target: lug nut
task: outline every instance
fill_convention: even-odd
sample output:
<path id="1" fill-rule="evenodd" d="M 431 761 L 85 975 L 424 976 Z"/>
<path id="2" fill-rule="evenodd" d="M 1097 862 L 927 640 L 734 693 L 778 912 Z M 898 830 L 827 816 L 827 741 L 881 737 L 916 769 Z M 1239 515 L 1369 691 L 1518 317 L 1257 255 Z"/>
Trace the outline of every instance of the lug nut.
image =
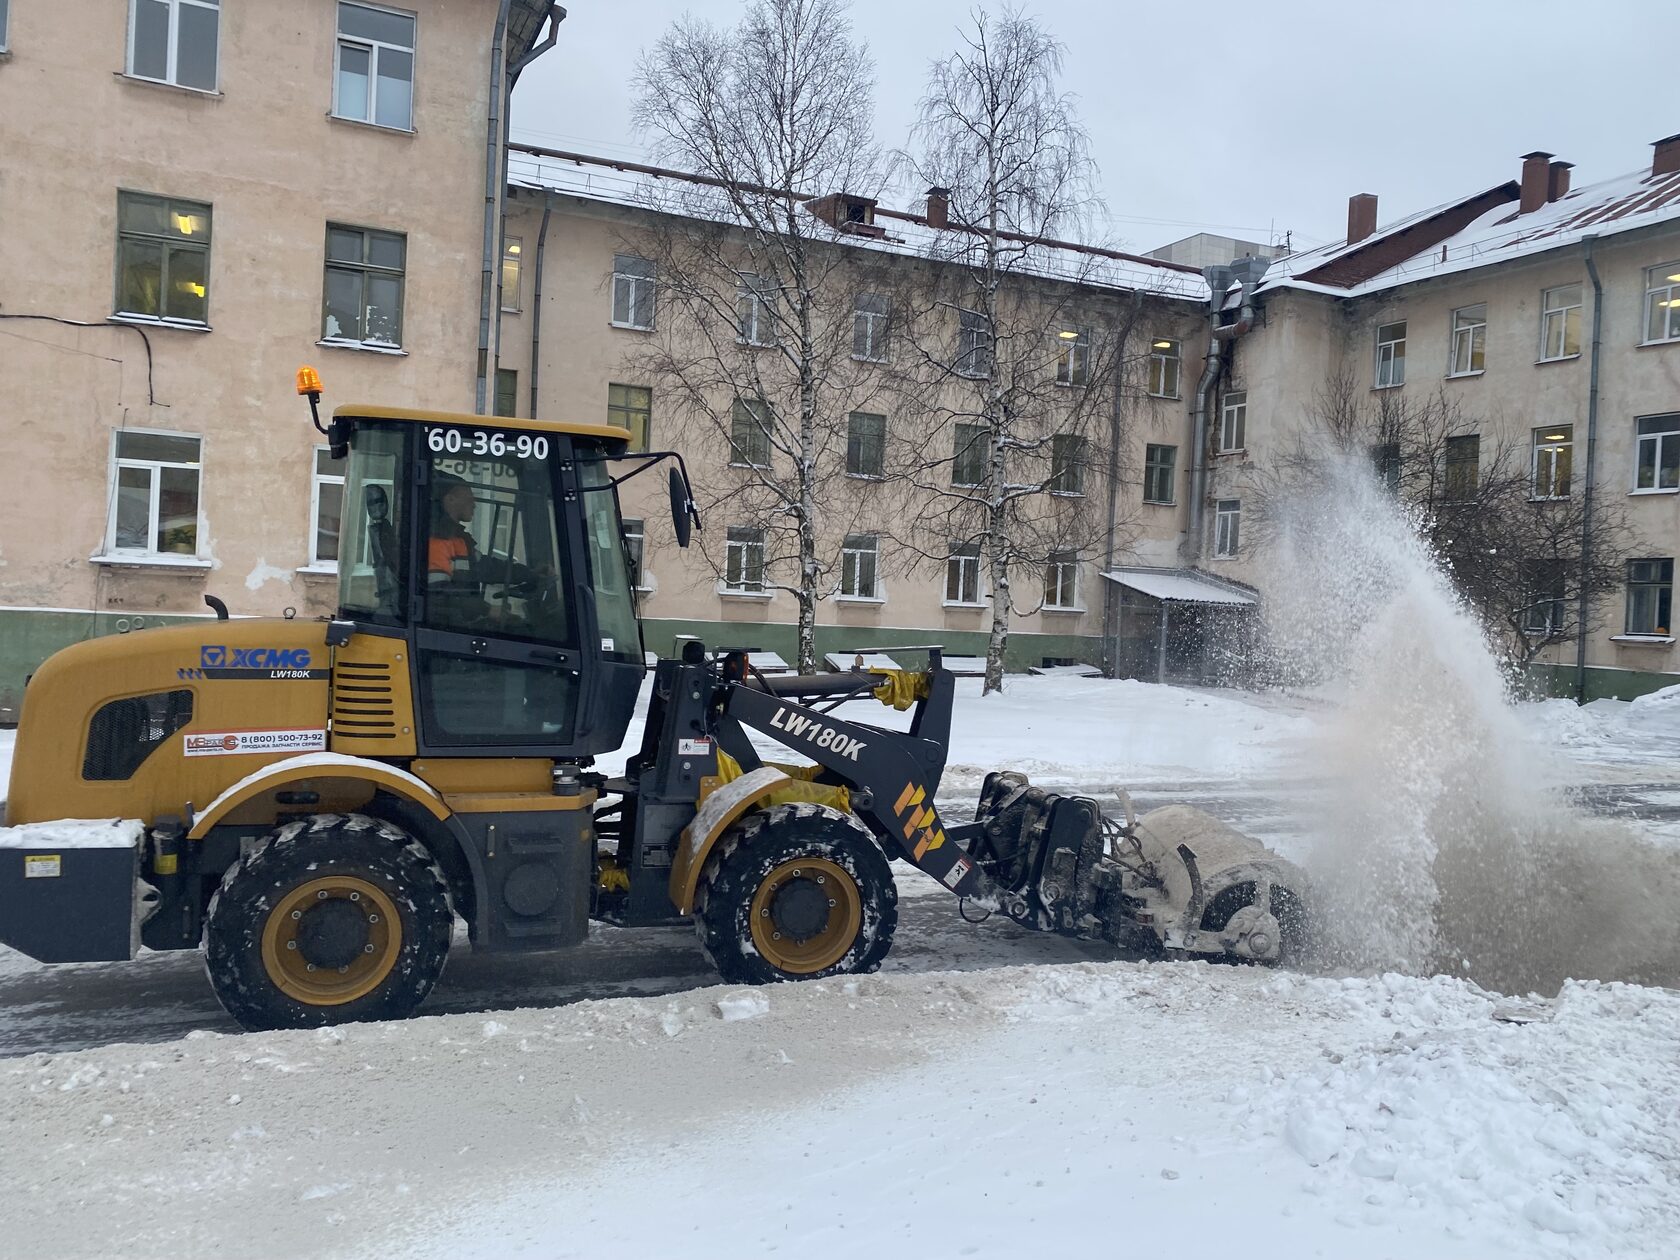
<path id="1" fill-rule="evenodd" d="M 302 912 L 298 910 L 291 911 L 291 918 L 294 920 L 300 920 L 302 916 Z"/>
<path id="2" fill-rule="evenodd" d="M 835 899 L 828 899 L 827 904 L 830 908 L 835 907 L 837 903 Z"/>
<path id="3" fill-rule="evenodd" d="M 349 900 L 354 901 L 360 901 L 360 893 L 353 891 L 349 893 Z"/>
<path id="4" fill-rule="evenodd" d="M 342 965 L 337 968 L 338 974 L 345 974 L 347 971 L 347 965 Z"/>
<path id="5" fill-rule="evenodd" d="M 317 969 L 316 965 L 312 963 L 307 964 L 307 971 L 311 973 L 315 972 Z"/>
<path id="6" fill-rule="evenodd" d="M 318 899 L 324 899 L 328 897 L 328 892 L 325 890 L 319 890 L 317 894 Z"/>
<path id="7" fill-rule="evenodd" d="M 291 950 L 297 950 L 297 942 L 293 940 L 287 942 L 287 948 Z"/>
<path id="8" fill-rule="evenodd" d="M 371 924 L 375 924 L 379 922 L 379 916 L 376 914 L 370 914 L 367 921 Z"/>
<path id="9" fill-rule="evenodd" d="M 364 946 L 364 953 L 370 954 L 374 953 L 375 948 L 373 944 L 370 943 Z"/>
<path id="10" fill-rule="evenodd" d="M 826 881 L 826 877 L 820 874 L 816 876 L 816 882 L 819 884 L 824 884 Z"/>

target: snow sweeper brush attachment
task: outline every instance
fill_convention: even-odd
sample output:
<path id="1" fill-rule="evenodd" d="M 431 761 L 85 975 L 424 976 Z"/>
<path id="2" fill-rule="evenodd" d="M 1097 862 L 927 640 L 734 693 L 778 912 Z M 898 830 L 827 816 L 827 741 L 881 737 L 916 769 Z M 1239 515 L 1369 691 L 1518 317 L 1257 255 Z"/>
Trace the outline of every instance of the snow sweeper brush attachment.
<path id="1" fill-rule="evenodd" d="M 1062 796 L 1032 785 L 1023 774 L 996 771 L 985 779 L 975 822 L 955 829 L 970 854 L 999 888 L 1000 909 L 1030 927 L 1091 939 L 1102 939 L 1146 953 L 1183 953 L 1271 963 L 1300 959 L 1309 946 L 1305 876 L 1296 866 L 1206 812 L 1184 805 L 1166 806 L 1136 819 L 1126 793 L 1119 793 L 1125 820 L 1106 817 L 1091 798 Z"/>

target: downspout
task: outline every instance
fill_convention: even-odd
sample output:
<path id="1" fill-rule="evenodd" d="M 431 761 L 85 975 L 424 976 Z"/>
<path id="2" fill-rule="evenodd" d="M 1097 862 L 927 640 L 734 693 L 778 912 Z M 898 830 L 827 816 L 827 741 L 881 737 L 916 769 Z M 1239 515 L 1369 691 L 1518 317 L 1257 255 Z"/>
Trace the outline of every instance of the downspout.
<path id="1" fill-rule="evenodd" d="M 1135 316 L 1126 326 L 1115 349 L 1114 389 L 1111 409 L 1107 474 L 1108 486 L 1104 557 L 1102 572 L 1106 574 L 1114 568 L 1114 537 L 1117 526 L 1120 459 L 1119 451 L 1123 417 L 1123 379 L 1126 343 L 1135 321 Z M 1103 626 L 1103 652 L 1106 677 L 1116 677 L 1118 668 L 1118 607 L 1119 593 L 1116 583 L 1104 580 L 1105 604 Z"/>
<path id="2" fill-rule="evenodd" d="M 1576 697 L 1578 703 L 1585 703 L 1588 611 L 1588 575 L 1590 571 L 1595 478 L 1596 436 L 1600 382 L 1602 283 L 1593 255 L 1596 233 L 1583 236 L 1585 266 L 1594 291 L 1588 395 L 1586 461 L 1583 496 L 1581 579 L 1577 610 Z"/>
<path id="3" fill-rule="evenodd" d="M 538 402 L 538 389 L 540 366 L 540 329 L 542 313 L 542 299 L 545 243 L 552 210 L 552 194 L 545 191 L 544 208 L 540 226 L 535 257 L 535 271 L 531 318 L 532 326 L 529 373 L 530 415 L 534 418 L 539 415 Z"/>
<path id="4" fill-rule="evenodd" d="M 1191 460 L 1191 496 L 1189 529 L 1192 559 L 1200 559 L 1202 555 L 1208 463 L 1206 456 L 1207 428 L 1211 396 L 1223 368 L 1224 344 L 1233 341 L 1251 329 L 1256 318 L 1255 291 L 1269 264 L 1269 260 L 1246 257 L 1229 265 L 1204 268 L 1203 274 L 1210 288 L 1210 341 L 1204 371 L 1197 386 L 1192 413 L 1193 433 Z M 1230 325 L 1220 325 L 1220 318 L 1232 281 L 1241 286 L 1241 302 L 1237 320 Z"/>

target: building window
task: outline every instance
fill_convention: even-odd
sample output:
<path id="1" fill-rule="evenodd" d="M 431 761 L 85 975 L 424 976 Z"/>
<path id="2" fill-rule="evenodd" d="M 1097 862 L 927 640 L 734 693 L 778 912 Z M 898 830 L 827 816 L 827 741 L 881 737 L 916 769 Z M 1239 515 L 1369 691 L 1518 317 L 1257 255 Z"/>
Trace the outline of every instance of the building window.
<path id="1" fill-rule="evenodd" d="M 1576 357 L 1580 354 L 1581 287 L 1579 283 L 1545 289 L 1542 294 L 1542 309 L 1540 357 L 1542 361 Z"/>
<path id="2" fill-rule="evenodd" d="M 618 327 L 651 331 L 654 327 L 656 266 L 652 261 L 630 255 L 615 255 L 613 276 L 611 325 Z"/>
<path id="3" fill-rule="evenodd" d="M 969 310 L 959 310 L 959 322 L 957 354 L 953 369 L 960 375 L 977 379 L 990 378 L 993 366 L 993 336 L 989 322 L 983 313 Z"/>
<path id="4" fill-rule="evenodd" d="M 1673 573 L 1673 558 L 1628 561 L 1626 634 L 1665 636 L 1670 634 Z"/>
<path id="5" fill-rule="evenodd" d="M 1219 437 L 1219 450 L 1224 453 L 1237 452 L 1244 449 L 1246 422 L 1246 391 L 1228 391 L 1222 403 Z"/>
<path id="6" fill-rule="evenodd" d="M 1216 500 L 1215 529 L 1215 556 L 1219 558 L 1231 558 L 1239 555 L 1241 507 L 1240 500 Z"/>
<path id="7" fill-rule="evenodd" d="M 1087 447 L 1086 438 L 1077 435 L 1059 434 L 1052 437 L 1051 450 L 1051 473 L 1049 488 L 1053 494 L 1076 496 L 1084 494 L 1084 476 Z"/>
<path id="8" fill-rule="evenodd" d="M 885 362 L 887 358 L 890 304 L 888 298 L 882 295 L 865 293 L 858 295 L 854 312 L 852 357 L 856 359 L 874 362 Z"/>
<path id="9" fill-rule="evenodd" d="M 844 597 L 871 600 L 880 598 L 878 580 L 879 540 L 875 534 L 845 536 L 842 548 L 842 570 L 840 594 Z"/>
<path id="10" fill-rule="evenodd" d="M 118 198 L 119 239 L 116 314 L 176 321 L 198 325 L 207 324 L 211 207 L 205 204 L 119 191 Z"/>
<path id="11" fill-rule="evenodd" d="M 732 466 L 770 468 L 771 452 L 770 428 L 772 415 L 769 405 L 761 400 L 737 399 L 733 406 L 731 421 L 731 443 L 730 462 Z"/>
<path id="12" fill-rule="evenodd" d="M 131 0 L 127 73 L 131 76 L 208 92 L 218 89 L 219 0 Z M 5 47 L 6 3 L 0 0 L 0 47 Z"/>
<path id="13" fill-rule="evenodd" d="M 1535 499 L 1561 499 L 1569 496 L 1572 465 L 1572 425 L 1561 425 L 1533 430 L 1532 493 Z"/>
<path id="14" fill-rule="evenodd" d="M 1051 552 L 1046 562 L 1044 603 L 1046 608 L 1057 610 L 1078 610 L 1078 582 L 1079 566 L 1077 553 L 1069 550 Z"/>
<path id="15" fill-rule="evenodd" d="M 1177 399 L 1180 395 L 1180 342 L 1172 339 L 1158 338 L 1152 342 L 1147 371 L 1147 391 L 1151 396 Z"/>
<path id="16" fill-rule="evenodd" d="M 1373 471 L 1382 485 L 1391 493 L 1397 493 L 1400 487 L 1402 467 L 1401 445 L 1395 442 L 1373 444 L 1369 452 Z"/>
<path id="17" fill-rule="evenodd" d="M 651 388 L 620 384 L 608 384 L 607 424 L 630 430 L 629 450 L 644 451 L 649 449 L 651 429 Z"/>
<path id="18" fill-rule="evenodd" d="M 1449 377 L 1483 372 L 1485 364 L 1486 311 L 1484 303 L 1452 311 L 1451 320 L 1451 339 Z"/>
<path id="19" fill-rule="evenodd" d="M 330 224 L 327 229 L 323 339 L 389 347 L 400 347 L 406 250 L 406 238 L 403 234 Z"/>
<path id="20" fill-rule="evenodd" d="M 334 116 L 399 130 L 412 130 L 413 75 L 416 19 L 414 14 L 340 0 L 338 12 L 334 105 Z"/>
<path id="21" fill-rule="evenodd" d="M 737 290 L 737 310 L 738 338 L 742 343 L 755 346 L 767 346 L 775 344 L 773 305 L 775 298 L 775 287 L 765 278 L 754 275 L 743 275 Z"/>
<path id="22" fill-rule="evenodd" d="M 1146 448 L 1146 456 L 1143 500 L 1147 503 L 1170 505 L 1174 503 L 1174 467 L 1176 456 L 1176 446 L 1149 444 Z"/>
<path id="23" fill-rule="evenodd" d="M 648 590 L 644 569 L 645 529 L 642 519 L 623 518 L 622 527 L 626 560 L 633 589 L 644 591 Z"/>
<path id="24" fill-rule="evenodd" d="M 1680 339 L 1680 261 L 1648 269 L 1646 273 L 1646 296 L 1645 300 L 1646 326 L 1645 338 L 1647 343 Z"/>
<path id="25" fill-rule="evenodd" d="M 1637 420 L 1636 490 L 1672 490 L 1680 487 L 1680 413 L 1641 418 Z"/>
<path id="26" fill-rule="evenodd" d="M 517 393 L 518 383 L 517 372 L 512 369 L 497 368 L 495 375 L 494 388 L 493 415 L 500 417 L 513 417 L 517 415 Z"/>
<path id="27" fill-rule="evenodd" d="M 521 308 L 520 294 L 522 274 L 522 240 L 518 238 L 507 238 L 504 243 L 501 276 L 501 309 L 505 312 L 518 312 Z"/>
<path id="28" fill-rule="evenodd" d="M 1525 633 L 1547 637 L 1563 635 L 1565 627 L 1566 571 L 1562 560 L 1543 559 L 1530 562 L 1525 566 L 1530 603 L 1523 611 L 1522 626 Z"/>
<path id="29" fill-rule="evenodd" d="M 201 470 L 199 437 L 140 430 L 118 430 L 114 442 L 114 500 L 106 543 L 107 552 L 155 556 L 196 556 Z"/>
<path id="30" fill-rule="evenodd" d="M 333 460 L 327 447 L 315 447 L 314 454 L 311 519 L 313 523 L 309 561 L 310 568 L 336 568 L 339 558 L 339 545 L 344 488 L 344 472 L 346 460 Z"/>
<path id="31" fill-rule="evenodd" d="M 987 429 L 985 425 L 958 422 L 955 427 L 954 453 L 952 471 L 952 485 L 958 487 L 977 487 L 985 484 L 989 442 Z"/>
<path id="32" fill-rule="evenodd" d="M 848 421 L 847 456 L 846 472 L 850 476 L 880 479 L 884 474 L 884 449 L 886 416 L 877 414 L 852 412 Z"/>
<path id="33" fill-rule="evenodd" d="M 978 543 L 967 543 L 953 546 L 947 562 L 945 602 L 949 604 L 973 605 L 980 603 L 980 547 Z"/>
<path id="34" fill-rule="evenodd" d="M 0 53 L 9 49 L 8 38 L 9 15 L 8 10 L 8 0 L 0 0 Z"/>
<path id="35" fill-rule="evenodd" d="M 1477 489 L 1479 478 L 1479 434 L 1447 438 L 1445 445 L 1445 466 L 1444 495 L 1447 500 L 1461 500 L 1471 498 Z"/>
<path id="36" fill-rule="evenodd" d="M 1405 378 L 1406 338 L 1407 326 L 1405 321 L 1397 321 L 1377 327 L 1374 388 L 1389 388 L 1403 385 Z"/>
<path id="37" fill-rule="evenodd" d="M 1088 384 L 1090 345 L 1090 330 L 1085 327 L 1061 328 L 1057 333 L 1056 383 L 1063 386 L 1082 387 Z"/>
<path id="38" fill-rule="evenodd" d="M 761 593 L 764 588 L 765 545 L 763 529 L 731 526 L 727 529 L 726 544 L 725 589 L 740 593 Z"/>

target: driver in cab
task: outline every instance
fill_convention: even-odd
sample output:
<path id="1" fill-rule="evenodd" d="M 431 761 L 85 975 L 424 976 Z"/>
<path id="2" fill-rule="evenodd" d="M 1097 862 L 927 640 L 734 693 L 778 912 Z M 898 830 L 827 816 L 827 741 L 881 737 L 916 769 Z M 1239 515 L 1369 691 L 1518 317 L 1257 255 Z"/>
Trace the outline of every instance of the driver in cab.
<path id="1" fill-rule="evenodd" d="M 471 484 L 454 474 L 438 472 L 433 481 L 433 506 L 428 543 L 427 580 L 431 595 L 448 597 L 458 618 L 481 619 L 490 611 L 483 599 L 482 588 L 486 584 L 533 584 L 545 580 L 549 571 L 533 569 L 509 558 L 482 555 L 468 527 L 477 505 Z"/>

